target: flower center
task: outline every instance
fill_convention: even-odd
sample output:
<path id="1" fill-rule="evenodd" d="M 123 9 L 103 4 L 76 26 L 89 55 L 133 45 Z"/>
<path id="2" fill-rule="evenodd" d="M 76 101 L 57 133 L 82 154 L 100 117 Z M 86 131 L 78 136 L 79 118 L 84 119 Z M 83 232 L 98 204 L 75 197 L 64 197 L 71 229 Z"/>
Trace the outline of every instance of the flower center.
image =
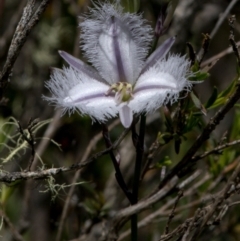
<path id="1" fill-rule="evenodd" d="M 133 99 L 132 89 L 132 85 L 130 83 L 124 82 L 118 82 L 114 84 L 113 84 L 105 94 L 107 96 L 111 93 L 115 93 L 115 100 L 117 104 L 121 104 L 120 103 L 129 101 L 132 97 Z"/>

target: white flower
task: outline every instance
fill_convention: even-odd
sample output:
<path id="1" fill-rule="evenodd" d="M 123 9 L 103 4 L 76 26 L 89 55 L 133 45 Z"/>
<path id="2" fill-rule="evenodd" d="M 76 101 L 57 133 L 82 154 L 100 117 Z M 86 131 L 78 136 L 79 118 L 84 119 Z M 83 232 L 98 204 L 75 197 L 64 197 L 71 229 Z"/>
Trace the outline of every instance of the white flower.
<path id="1" fill-rule="evenodd" d="M 190 63 L 185 57 L 181 57 L 177 55 L 166 55 L 173 44 L 175 39 L 174 37 L 168 39 L 145 61 L 149 48 L 150 42 L 152 38 L 151 29 L 146 23 L 141 15 L 127 13 L 123 13 L 122 8 L 117 4 L 113 5 L 109 3 L 96 5 L 95 8 L 90 10 L 90 14 L 80 25 L 82 30 L 81 39 L 81 45 L 86 57 L 93 67 L 70 55 L 63 51 L 59 51 L 60 55 L 71 66 L 63 69 L 54 69 L 50 79 L 46 84 L 47 88 L 51 91 L 53 97 L 44 97 L 49 101 L 62 108 L 66 111 L 73 111 L 77 110 L 82 114 L 89 115 L 92 119 L 100 122 L 104 122 L 108 119 L 119 115 L 123 126 L 127 128 L 131 125 L 134 113 L 139 114 L 143 112 L 149 113 L 154 111 L 164 104 L 168 102 L 172 103 L 177 100 L 181 91 L 190 89 L 191 84 L 186 78 L 191 74 L 188 71 Z"/>

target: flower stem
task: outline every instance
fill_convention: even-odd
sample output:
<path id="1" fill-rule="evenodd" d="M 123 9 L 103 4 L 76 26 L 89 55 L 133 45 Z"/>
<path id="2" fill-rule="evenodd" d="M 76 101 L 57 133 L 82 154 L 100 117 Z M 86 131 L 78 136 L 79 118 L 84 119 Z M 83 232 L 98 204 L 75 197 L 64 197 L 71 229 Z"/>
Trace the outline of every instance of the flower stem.
<path id="1" fill-rule="evenodd" d="M 140 127 L 139 136 L 136 145 L 136 158 L 135 167 L 133 184 L 132 193 L 132 200 L 131 204 L 133 205 L 137 203 L 138 201 L 138 197 L 139 183 L 141 172 L 142 161 L 144 149 L 144 141 L 145 131 L 146 115 L 142 113 L 140 123 Z M 133 214 L 131 218 L 131 240 L 133 241 L 137 241 L 138 239 L 138 230 L 137 223 L 138 219 L 137 214 Z"/>

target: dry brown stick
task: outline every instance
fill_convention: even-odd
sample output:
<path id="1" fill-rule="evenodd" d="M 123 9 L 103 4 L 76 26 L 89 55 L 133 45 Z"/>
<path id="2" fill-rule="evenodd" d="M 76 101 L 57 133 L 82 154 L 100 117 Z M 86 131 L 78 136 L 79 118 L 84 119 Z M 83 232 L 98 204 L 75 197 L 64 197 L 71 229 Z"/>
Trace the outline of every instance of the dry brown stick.
<path id="1" fill-rule="evenodd" d="M 138 224 L 138 227 L 139 229 L 148 225 L 155 219 L 160 216 L 165 216 L 169 215 L 172 210 L 167 211 L 165 210 L 169 208 L 173 205 L 174 205 L 175 200 L 174 199 L 170 199 L 166 204 L 162 206 L 157 210 L 141 220 Z M 205 175 L 199 182 L 190 187 L 184 192 L 184 196 L 186 197 L 192 194 L 193 191 L 197 190 L 197 188 L 210 179 L 210 175 Z M 187 207 L 180 207 L 176 209 L 176 212 L 178 212 L 185 208 L 188 208 L 192 206 L 190 205 L 197 205 L 202 202 L 198 200 L 196 203 L 194 201 L 192 204 L 184 205 Z M 118 240 L 119 241 L 123 240 L 123 239 L 129 235 L 130 235 L 130 229 L 121 234 Z M 188 180 L 191 179 L 192 181 L 200 175 L 202 173 L 197 170 L 194 174 L 190 175 L 195 177 L 194 179 L 192 178 L 188 178 Z M 178 187 L 182 187 L 185 186 L 185 179 L 183 182 L 178 185 Z"/>
<path id="2" fill-rule="evenodd" d="M 229 47 L 227 48 L 221 52 L 208 59 L 201 64 L 201 66 L 202 68 L 212 63 L 228 54 L 233 53 L 232 47 Z M 240 45 L 240 41 L 239 40 L 236 44 L 239 46 Z"/>
<path id="3" fill-rule="evenodd" d="M 169 213 L 169 217 L 166 225 L 165 232 L 165 234 L 168 234 L 169 232 L 169 227 L 171 222 L 174 217 L 176 208 L 178 203 L 181 198 L 182 196 L 183 198 L 183 192 L 184 191 L 180 190 L 176 199 L 174 203 L 174 205 L 172 209 L 170 215 Z"/>
<path id="4" fill-rule="evenodd" d="M 14 64 L 19 54 L 22 47 L 26 41 L 28 36 L 37 23 L 39 22 L 41 14 L 42 14 L 51 0 L 42 0 L 34 14 L 35 0 L 29 0 L 26 6 L 23 11 L 23 13 L 15 32 L 10 46 L 9 49 L 7 59 L 5 63 L 2 71 L 0 74 L 0 87 L 2 88 L 1 92 L 5 88 L 8 82 L 9 77 Z"/>
<path id="5" fill-rule="evenodd" d="M 114 142 L 112 147 L 106 149 L 95 154 L 91 157 L 82 163 L 76 163 L 69 167 L 65 167 L 53 168 L 37 171 L 27 172 L 13 172 L 11 173 L 2 171 L 1 173 L 0 171 L 0 182 L 11 183 L 19 180 L 38 179 L 44 179 L 50 176 L 54 176 L 60 173 L 65 172 L 76 171 L 84 167 L 100 157 L 106 154 L 111 150 L 115 150 L 127 134 L 129 130 L 125 130 L 119 138 Z"/>
<path id="6" fill-rule="evenodd" d="M 211 35 L 207 35 L 209 36 L 209 40 L 211 40 L 215 35 L 222 24 L 233 7 L 237 2 L 239 0 L 232 0 L 231 3 L 229 3 L 228 7 L 226 9 L 223 14 L 220 15 L 220 17 L 217 22 L 210 34 Z M 200 63 L 201 63 L 203 58 L 205 54 L 204 53 L 204 48 L 201 48 L 201 49 L 198 54 L 198 56 L 202 56 L 200 58 Z M 210 63 L 212 63 L 211 61 Z"/>
<path id="7" fill-rule="evenodd" d="M 156 193 L 147 199 L 141 200 L 136 204 L 118 211 L 111 222 L 110 229 L 109 227 L 109 232 L 106 232 L 107 237 L 103 237 L 103 240 L 117 240 L 118 233 L 121 227 L 127 222 L 131 215 L 138 213 L 144 210 L 149 208 L 152 205 L 160 200 L 164 197 L 165 197 L 168 192 L 174 188 L 177 184 L 179 179 L 175 177 L 164 187 Z"/>
<path id="8" fill-rule="evenodd" d="M 0 58 L 3 58 L 7 53 L 7 47 L 9 44 L 11 40 L 20 17 L 21 17 L 23 8 L 26 4 L 27 0 L 23 0 L 18 2 L 20 3 L 18 8 L 10 20 L 7 28 L 0 39 L 0 50 L 1 48 L 0 54 Z"/>
<path id="9" fill-rule="evenodd" d="M 199 235 L 200 235 L 204 228 L 206 224 L 212 216 L 213 214 L 216 210 L 219 205 L 228 197 L 228 193 L 232 185 L 235 181 L 240 172 L 240 162 L 229 179 L 227 183 L 227 184 L 222 192 L 216 197 L 214 202 L 208 210 L 208 212 L 205 216 L 202 222 L 200 227 L 196 232 L 192 238 L 192 240 L 196 240 Z"/>
<path id="10" fill-rule="evenodd" d="M 220 154 L 219 153 L 220 151 L 226 148 L 237 145 L 238 144 L 240 144 L 240 140 L 237 140 L 227 143 L 224 144 L 216 147 L 209 151 L 207 151 L 199 155 L 197 155 L 193 157 L 192 156 L 192 160 L 196 160 L 194 161 L 201 159 L 202 159 L 214 153 Z"/>
<path id="11" fill-rule="evenodd" d="M 229 4 L 227 8 L 226 9 L 223 14 L 220 15 L 220 17 L 217 22 L 215 26 L 210 35 L 210 36 L 212 39 L 224 21 L 231 10 L 238 1 L 239 0 L 232 0 Z"/>

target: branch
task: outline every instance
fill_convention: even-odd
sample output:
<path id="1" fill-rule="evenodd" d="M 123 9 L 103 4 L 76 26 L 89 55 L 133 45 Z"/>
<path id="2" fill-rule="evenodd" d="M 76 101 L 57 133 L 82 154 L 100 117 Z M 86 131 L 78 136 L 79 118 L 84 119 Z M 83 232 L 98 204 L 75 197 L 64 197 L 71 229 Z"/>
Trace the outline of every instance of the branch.
<path id="1" fill-rule="evenodd" d="M 24 7 L 27 1 L 28 0 L 21 0 L 23 1 L 19 1 L 19 5 L 17 10 L 14 13 L 14 14 L 8 24 L 8 27 L 0 39 L 0 47 L 1 51 L 0 54 L 0 58 L 3 58 L 7 53 L 8 47 L 10 44 L 10 42 L 11 40 L 18 22 L 22 14 L 22 10 Z M 0 0 L 0 4 L 1 6 L 1 2 Z"/>
<path id="2" fill-rule="evenodd" d="M 24 8 L 22 16 L 19 22 L 13 37 L 11 44 L 9 48 L 7 59 L 5 63 L 2 71 L 0 74 L 0 97 L 1 99 L 3 93 L 3 89 L 7 86 L 8 80 L 12 70 L 14 64 L 19 54 L 21 49 L 26 41 L 28 36 L 40 19 L 41 14 L 42 14 L 51 0 L 42 0 L 35 13 L 33 13 L 33 10 L 35 6 L 35 0 L 29 0 L 25 8 Z"/>
<path id="3" fill-rule="evenodd" d="M 80 162 L 69 167 L 52 168 L 44 170 L 39 171 L 25 172 L 11 172 L 13 173 L 5 172 L 0 172 L 0 182 L 9 183 L 10 183 L 21 180 L 36 179 L 44 179 L 50 176 L 54 176 L 60 174 L 58 173 L 73 171 L 79 170 L 97 159 L 102 156 L 117 148 L 118 146 L 124 138 L 126 136 L 127 132 L 126 131 L 122 133 L 122 134 L 113 144 L 112 146 L 102 151 L 97 153 L 87 160 L 83 162 Z"/>
<path id="4" fill-rule="evenodd" d="M 223 14 L 221 14 L 219 19 L 218 20 L 218 21 L 215 26 L 210 35 L 211 38 L 213 38 L 216 33 L 229 13 L 234 6 L 238 1 L 239 0 L 232 0 L 230 4 L 228 6 Z"/>
<path id="5" fill-rule="evenodd" d="M 226 186 L 225 187 L 221 193 L 214 198 L 214 202 L 208 210 L 208 211 L 204 217 L 199 229 L 196 231 L 192 239 L 190 240 L 196 240 L 199 235 L 200 235 L 208 221 L 213 215 L 219 205 L 233 193 L 231 192 L 235 192 L 236 187 L 239 182 L 238 177 L 238 176 L 240 172 L 240 162 L 229 179 Z M 237 182 L 236 186 L 235 184 L 234 186 L 234 182 Z"/>
<path id="6" fill-rule="evenodd" d="M 170 214 L 169 215 L 169 216 L 166 227 L 165 228 L 165 235 L 169 233 L 169 226 L 171 222 L 175 215 L 175 211 L 178 203 L 179 203 L 179 201 L 183 196 L 183 190 L 180 190 L 176 199 L 174 205 Z"/>
<path id="7" fill-rule="evenodd" d="M 210 155 L 214 153 L 219 154 L 220 151 L 224 149 L 235 145 L 240 144 L 240 140 L 234 140 L 234 141 L 227 143 L 226 143 L 222 145 L 218 146 L 211 150 L 203 153 L 204 154 L 197 155 L 193 157 L 192 158 L 193 161 L 196 161 L 200 159 L 205 158 L 205 157 Z"/>

